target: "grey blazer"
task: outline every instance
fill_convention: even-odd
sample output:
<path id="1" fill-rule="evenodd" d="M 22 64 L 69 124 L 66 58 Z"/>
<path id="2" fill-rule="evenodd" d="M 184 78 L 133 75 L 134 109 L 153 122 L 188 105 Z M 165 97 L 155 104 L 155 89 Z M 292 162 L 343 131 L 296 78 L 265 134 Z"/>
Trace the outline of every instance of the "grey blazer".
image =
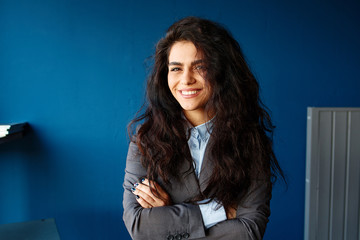
<path id="1" fill-rule="evenodd" d="M 134 183 L 139 182 L 139 179 L 146 176 L 146 170 L 142 165 L 140 161 L 140 154 L 137 145 L 131 142 L 129 148 L 125 169 L 123 205 L 124 209 L 123 219 L 128 230 L 132 238 L 141 240 L 184 239 L 214 239 L 218 240 L 222 239 L 226 240 L 237 239 L 262 239 L 270 213 L 269 203 L 271 198 L 271 183 L 263 181 L 264 182 L 257 181 L 252 189 L 241 204 L 239 203 L 237 210 L 237 218 L 223 221 L 206 230 L 204 227 L 199 206 L 195 204 L 187 203 L 187 200 L 191 199 L 197 195 L 206 188 L 207 181 L 211 175 L 213 168 L 209 160 L 208 151 L 205 151 L 204 159 L 199 180 L 197 178 L 194 171 L 188 171 L 190 162 L 189 164 L 186 160 L 179 171 L 184 182 L 180 183 L 174 179 L 170 180 L 171 184 L 171 188 L 165 186 L 162 180 L 158 179 L 157 181 L 171 197 L 173 205 L 146 209 L 142 208 L 137 202 L 134 195 L 131 191 Z"/>

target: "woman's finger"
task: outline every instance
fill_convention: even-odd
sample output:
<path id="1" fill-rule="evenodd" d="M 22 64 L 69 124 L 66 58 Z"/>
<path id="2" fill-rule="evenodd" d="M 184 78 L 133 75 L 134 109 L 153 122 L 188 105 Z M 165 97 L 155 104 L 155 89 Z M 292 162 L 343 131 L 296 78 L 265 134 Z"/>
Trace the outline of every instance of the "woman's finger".
<path id="1" fill-rule="evenodd" d="M 151 192 L 148 186 L 141 184 L 137 184 L 139 185 L 133 185 L 135 186 L 131 189 L 134 195 L 135 195 L 146 201 L 146 202 L 152 206 L 154 206 L 155 200 L 155 198 Z"/>
<path id="2" fill-rule="evenodd" d="M 144 185 L 149 186 L 149 180 L 146 178 L 142 178 L 140 181 L 140 183 Z"/>
<path id="3" fill-rule="evenodd" d="M 152 191 L 153 194 L 155 192 L 159 195 L 155 197 L 158 198 L 162 200 L 165 204 L 166 205 L 170 205 L 171 201 L 170 202 L 170 198 L 167 192 L 157 183 L 153 181 L 149 181 L 149 180 L 145 178 L 141 179 L 143 180 L 142 183 L 147 186 L 151 187 Z"/>
<path id="4" fill-rule="evenodd" d="M 136 198 L 137 202 L 142 206 L 140 207 L 146 208 L 150 208 L 154 207 L 150 204 L 143 198 L 138 195 L 136 195 Z"/>
<path id="5" fill-rule="evenodd" d="M 153 181 L 149 181 L 147 178 L 142 178 L 140 182 L 144 185 L 150 187 L 148 188 L 152 187 L 151 188 L 154 192 L 155 190 L 159 193 L 161 197 L 169 195 L 162 189 L 162 187 L 160 185 Z"/>
<path id="6" fill-rule="evenodd" d="M 141 183 L 137 183 L 135 184 L 133 189 L 132 190 L 134 194 L 138 195 L 142 198 L 153 207 L 165 206 L 171 204 L 171 200 L 169 196 L 156 182 L 152 181 L 149 182 L 148 179 L 143 179 L 142 178 Z"/>
<path id="7" fill-rule="evenodd" d="M 153 184 L 156 189 L 159 196 L 158 198 L 161 199 L 161 203 L 159 204 L 166 205 L 171 205 L 171 199 L 167 192 L 161 188 L 161 186 L 155 182 L 151 182 L 151 184 Z"/>
<path id="8" fill-rule="evenodd" d="M 232 219 L 236 218 L 236 214 L 237 210 L 235 207 L 229 207 L 226 209 L 226 213 L 227 219 Z"/>

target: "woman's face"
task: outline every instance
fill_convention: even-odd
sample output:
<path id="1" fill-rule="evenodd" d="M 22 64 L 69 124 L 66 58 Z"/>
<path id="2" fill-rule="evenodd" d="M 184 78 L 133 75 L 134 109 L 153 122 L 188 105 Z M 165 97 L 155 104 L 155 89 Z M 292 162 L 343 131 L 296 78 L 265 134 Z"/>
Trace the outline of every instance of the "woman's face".
<path id="1" fill-rule="evenodd" d="M 198 116 L 205 116 L 204 108 L 212 93 L 212 91 L 209 85 L 205 79 L 206 75 L 206 66 L 205 68 L 201 52 L 198 52 L 194 44 L 189 41 L 180 41 L 174 43 L 170 50 L 168 68 L 168 86 L 172 93 L 172 94 L 181 106 L 184 112 L 185 116 L 195 115 Z"/>

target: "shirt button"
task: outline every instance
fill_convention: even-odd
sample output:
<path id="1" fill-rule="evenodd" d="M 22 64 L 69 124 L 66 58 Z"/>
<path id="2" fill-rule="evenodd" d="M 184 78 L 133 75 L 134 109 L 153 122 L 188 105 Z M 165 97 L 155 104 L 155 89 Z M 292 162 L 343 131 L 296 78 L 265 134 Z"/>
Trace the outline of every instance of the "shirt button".
<path id="1" fill-rule="evenodd" d="M 183 233 L 182 237 L 185 239 L 188 239 L 190 235 L 188 234 L 190 233 Z"/>
<path id="2" fill-rule="evenodd" d="M 182 238 L 183 237 L 179 234 L 178 233 L 175 237 L 176 240 L 181 240 Z"/>
<path id="3" fill-rule="evenodd" d="M 169 235 L 167 238 L 167 240 L 174 240 L 174 236 L 173 235 Z"/>

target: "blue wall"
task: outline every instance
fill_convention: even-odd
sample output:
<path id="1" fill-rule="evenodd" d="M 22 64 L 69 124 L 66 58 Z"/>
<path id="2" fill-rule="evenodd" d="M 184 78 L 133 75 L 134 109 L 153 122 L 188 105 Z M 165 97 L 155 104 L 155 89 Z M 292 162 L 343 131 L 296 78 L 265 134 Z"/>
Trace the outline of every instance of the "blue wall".
<path id="1" fill-rule="evenodd" d="M 145 59 L 152 54 L 156 43 L 171 23 L 184 16 L 195 15 L 221 22 L 229 28 L 242 46 L 251 66 L 261 85 L 263 100 L 272 111 L 272 116 L 277 127 L 275 137 L 275 149 L 280 162 L 288 177 L 289 187 L 287 192 L 282 185 L 276 185 L 273 193 L 272 212 L 265 239 L 303 239 L 306 123 L 306 106 L 333 106 L 360 107 L 360 83 L 359 79 L 360 59 L 360 5 L 358 1 L 265 1 L 176 1 L 130 1 L 90 0 L 64 1 L 34 0 L 28 1 L 0 0 L 0 123 L 28 121 L 32 130 L 24 139 L 0 145 L 0 224 L 52 217 L 56 219 L 62 239 L 127 239 L 128 235 L 122 221 L 122 185 L 128 141 L 126 134 L 126 125 L 143 102 L 144 80 L 147 73 Z"/>

